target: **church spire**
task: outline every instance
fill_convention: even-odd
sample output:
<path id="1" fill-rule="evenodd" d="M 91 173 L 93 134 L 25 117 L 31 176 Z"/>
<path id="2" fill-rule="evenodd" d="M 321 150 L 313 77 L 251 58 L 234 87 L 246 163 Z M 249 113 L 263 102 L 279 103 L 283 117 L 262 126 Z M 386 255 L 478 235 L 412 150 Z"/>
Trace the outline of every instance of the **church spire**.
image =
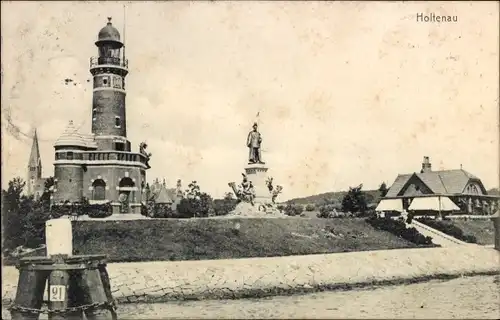
<path id="1" fill-rule="evenodd" d="M 33 139 L 30 156 L 28 166 L 30 169 L 33 168 L 37 168 L 39 172 L 38 173 L 40 178 L 41 176 L 41 160 L 39 146 L 38 141 L 37 132 L 35 128 Z"/>
<path id="2" fill-rule="evenodd" d="M 34 131 L 32 146 L 29 160 L 28 165 L 28 172 L 26 184 L 26 189 L 27 195 L 34 195 L 37 197 L 36 192 L 37 194 L 37 186 L 39 182 L 42 177 L 42 166 L 39 147 L 37 133 L 36 128 Z"/>

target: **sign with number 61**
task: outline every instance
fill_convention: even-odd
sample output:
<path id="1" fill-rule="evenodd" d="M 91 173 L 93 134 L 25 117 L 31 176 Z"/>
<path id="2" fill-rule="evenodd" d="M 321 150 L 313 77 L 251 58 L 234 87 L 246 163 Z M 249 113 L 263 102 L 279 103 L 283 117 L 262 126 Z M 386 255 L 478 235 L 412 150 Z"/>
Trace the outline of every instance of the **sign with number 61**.
<path id="1" fill-rule="evenodd" d="M 51 285 L 49 288 L 49 301 L 58 302 L 63 302 L 65 301 L 66 291 L 66 287 L 63 285 Z"/>

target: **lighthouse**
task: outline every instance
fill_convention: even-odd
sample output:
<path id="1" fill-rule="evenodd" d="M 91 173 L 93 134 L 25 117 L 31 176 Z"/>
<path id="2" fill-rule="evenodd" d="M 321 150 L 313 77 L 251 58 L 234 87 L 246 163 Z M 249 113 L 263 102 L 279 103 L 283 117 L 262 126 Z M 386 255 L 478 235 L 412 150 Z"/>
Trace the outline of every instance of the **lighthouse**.
<path id="1" fill-rule="evenodd" d="M 120 39 L 120 34 L 116 28 L 111 24 L 111 18 L 108 19 L 107 25 L 100 30 L 98 34 L 98 39 L 95 43 L 98 50 L 98 56 L 90 58 L 90 72 L 93 77 L 92 125 L 92 133 L 95 135 L 97 144 L 103 148 L 117 148 L 122 151 L 130 151 L 130 145 L 126 137 L 126 114 L 125 99 L 126 95 L 125 86 L 125 78 L 128 73 L 128 60 L 122 54 L 123 44 Z"/>
<path id="2" fill-rule="evenodd" d="M 54 175 L 55 185 L 53 193 L 54 203 L 77 202 L 85 199 L 92 205 L 111 204 L 113 214 L 127 214 L 131 213 L 140 214 L 142 195 L 146 180 L 146 170 L 150 168 L 149 161 L 150 154 L 145 153 L 145 144 L 137 144 L 137 149 L 132 150 L 131 144 L 127 137 L 126 122 L 126 103 L 125 78 L 128 73 L 128 61 L 124 55 L 124 45 L 120 38 L 120 33 L 111 23 L 112 18 L 108 18 L 107 24 L 98 32 L 95 44 L 97 48 L 97 56 L 90 58 L 90 72 L 93 77 L 93 94 L 91 108 L 91 134 L 80 133 L 80 126 L 70 119 L 66 129 L 54 145 L 55 150 Z"/>

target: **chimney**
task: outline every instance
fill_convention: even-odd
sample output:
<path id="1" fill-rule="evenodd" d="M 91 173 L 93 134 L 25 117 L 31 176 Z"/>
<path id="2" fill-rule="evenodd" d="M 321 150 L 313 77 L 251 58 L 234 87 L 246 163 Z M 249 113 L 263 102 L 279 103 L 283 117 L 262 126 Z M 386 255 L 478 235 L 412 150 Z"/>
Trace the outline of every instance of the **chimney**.
<path id="1" fill-rule="evenodd" d="M 421 173 L 430 172 L 432 171 L 431 166 L 430 160 L 428 156 L 424 156 L 423 159 Z"/>

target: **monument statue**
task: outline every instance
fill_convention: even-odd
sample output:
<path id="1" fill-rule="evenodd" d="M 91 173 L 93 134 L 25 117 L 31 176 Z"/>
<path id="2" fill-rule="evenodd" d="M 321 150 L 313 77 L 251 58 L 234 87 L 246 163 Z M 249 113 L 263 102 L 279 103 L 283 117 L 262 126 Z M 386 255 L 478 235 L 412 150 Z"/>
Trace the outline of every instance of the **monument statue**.
<path id="1" fill-rule="evenodd" d="M 247 146 L 249 149 L 249 164 L 264 164 L 261 157 L 261 147 L 262 139 L 261 134 L 257 131 L 258 127 L 257 123 L 253 123 L 253 130 L 249 132 L 247 139 Z"/>
<path id="2" fill-rule="evenodd" d="M 235 183 L 229 183 L 229 186 L 232 188 L 235 195 L 239 201 L 241 201 L 248 202 L 252 204 L 252 207 L 254 205 L 253 201 L 255 197 L 255 189 L 253 185 L 252 181 L 249 181 L 246 175 L 247 174 L 242 173 L 243 179 L 240 185 L 239 185 L 237 189 Z"/>
<path id="3" fill-rule="evenodd" d="M 283 189 L 281 185 L 274 185 L 274 179 L 267 176 L 268 166 L 262 161 L 261 150 L 262 137 L 258 130 L 258 125 L 254 122 L 253 130 L 248 133 L 247 140 L 247 146 L 249 149 L 249 157 L 248 166 L 244 167 L 246 173 L 242 173 L 242 182 L 238 185 L 234 182 L 228 183 L 237 198 L 238 202 L 234 210 L 226 217 L 285 217 L 277 208 L 276 199 Z"/>

